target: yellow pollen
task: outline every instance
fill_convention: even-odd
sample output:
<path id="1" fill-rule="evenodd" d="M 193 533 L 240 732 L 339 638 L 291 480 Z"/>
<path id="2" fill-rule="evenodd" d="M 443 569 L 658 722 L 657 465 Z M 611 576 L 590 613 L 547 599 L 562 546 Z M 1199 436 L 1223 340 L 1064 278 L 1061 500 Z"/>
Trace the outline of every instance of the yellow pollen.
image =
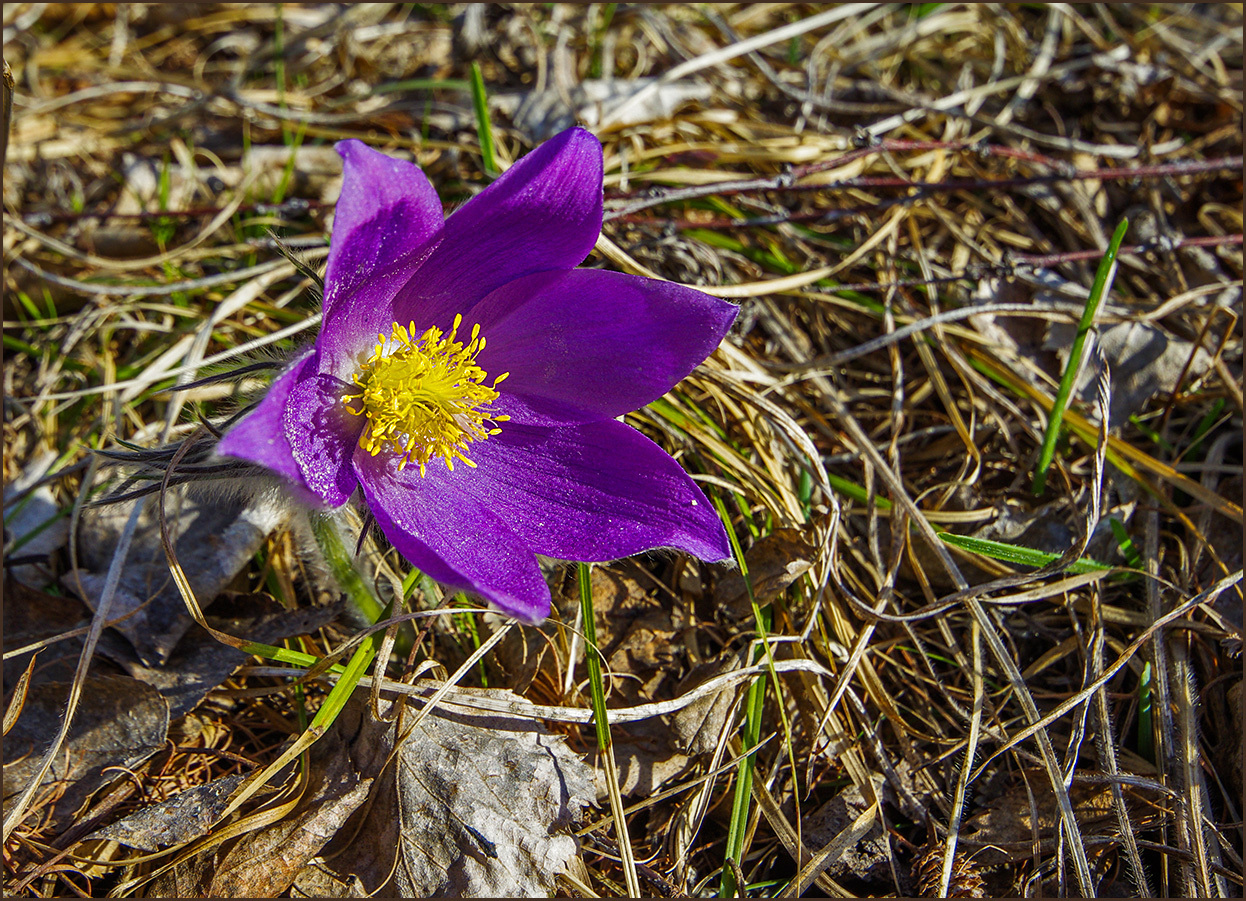
<path id="1" fill-rule="evenodd" d="M 341 399 L 349 413 L 368 418 L 360 439 L 360 446 L 374 456 L 386 450 L 400 455 L 399 469 L 416 462 L 423 478 L 428 461 L 440 456 L 452 472 L 456 458 L 472 468 L 477 465 L 464 454 L 470 442 L 483 440 L 502 431 L 494 424 L 508 420 L 509 416 L 491 416 L 486 408 L 500 395 L 495 389 L 510 373 L 504 373 L 486 385 L 487 373 L 475 363 L 477 354 L 485 348 L 485 339 L 479 335 L 479 325 L 474 325 L 467 345 L 455 338 L 463 317 L 457 314 L 448 335 L 434 326 L 417 338 L 413 321 L 407 328 L 394 322 L 390 341 L 380 334 L 376 348 L 351 379 L 360 390 Z"/>

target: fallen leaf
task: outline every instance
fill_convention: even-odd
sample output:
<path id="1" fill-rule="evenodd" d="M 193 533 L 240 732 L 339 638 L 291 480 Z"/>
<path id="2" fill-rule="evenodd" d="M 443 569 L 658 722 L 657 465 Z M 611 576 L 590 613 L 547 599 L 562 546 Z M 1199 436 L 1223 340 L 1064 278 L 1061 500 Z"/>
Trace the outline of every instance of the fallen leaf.
<path id="1" fill-rule="evenodd" d="M 1029 770 L 1025 775 L 1034 798 L 1033 807 L 1024 781 L 1019 778 L 1013 780 L 1001 794 L 986 801 L 983 808 L 967 819 L 962 835 L 966 845 L 979 849 L 973 859 L 982 866 L 989 866 L 1029 856 L 1036 831 L 1045 854 L 1054 847 L 1056 835 L 1060 827 L 1059 809 L 1047 774 L 1040 770 Z M 1117 830 L 1111 788 L 1108 784 L 1074 781 L 1068 791 L 1075 819 L 1086 835 Z M 1127 804 L 1131 818 L 1139 830 L 1153 824 L 1134 805 Z M 1130 800 L 1132 791 L 1126 786 L 1126 801 Z"/>
<path id="2" fill-rule="evenodd" d="M 851 825 L 864 812 L 872 805 L 854 783 L 806 816 L 802 824 L 803 842 L 812 850 L 822 848 Z M 890 851 L 881 823 L 876 821 L 866 834 L 829 865 L 826 872 L 833 878 L 851 876 L 881 886 L 891 881 Z M 874 777 L 876 793 L 882 796 L 884 780 L 880 774 Z"/>
<path id="3" fill-rule="evenodd" d="M 54 640 L 59 636 L 89 624 L 89 612 L 78 598 L 48 594 L 12 579 L 6 579 L 4 587 L 3 622 L 4 649 L 6 653 L 43 642 L 47 642 L 40 651 L 39 665 L 33 681 L 67 681 L 72 679 L 82 646 L 81 638 Z M 23 653 L 4 660 L 3 673 L 5 686 L 12 685 L 29 663 L 29 654 Z"/>
<path id="4" fill-rule="evenodd" d="M 50 567 L 38 565 L 67 544 L 70 518 L 63 516 L 49 485 L 42 485 L 27 493 L 28 489 L 46 475 L 58 457 L 55 452 L 47 451 L 28 463 L 24 472 L 4 489 L 4 538 L 6 550 L 6 571 L 19 581 L 34 588 L 43 588 L 55 580 L 49 576 Z M 13 565 L 13 558 L 28 559 L 33 562 Z M 7 548 L 18 541 L 24 542 L 11 553 Z"/>
<path id="5" fill-rule="evenodd" d="M 568 832 L 594 797 L 592 770 L 567 748 L 563 737 L 548 733 L 537 721 L 522 716 L 478 715 L 439 710 L 407 734 L 414 711 L 406 712 L 401 741 L 395 724 L 377 723 L 356 703 L 346 710 L 335 727 L 352 736 L 352 753 L 376 773 L 397 745 L 392 781 L 378 778 L 367 817 L 353 842 L 325 854 L 325 865 L 343 883 L 356 874 L 370 891 L 407 897 L 448 896 L 538 897 L 558 893 L 556 877 L 577 853 L 577 842 Z M 483 697 L 507 701 L 521 712 L 529 703 L 506 690 L 477 690 Z"/>
<path id="6" fill-rule="evenodd" d="M 589 768 L 566 747 L 564 739 L 534 728 L 534 723 L 517 718 L 481 720 L 429 717 L 401 744 L 398 765 L 398 803 L 402 863 L 395 875 L 395 887 L 405 898 L 433 895 L 524 897 L 554 894 L 557 889 L 556 877 L 578 851 L 577 841 L 567 832 L 594 797 Z M 510 692 L 489 692 L 494 697 Z"/>
<path id="7" fill-rule="evenodd" d="M 206 851 L 152 883 L 151 894 L 271 897 L 284 893 L 344 897 L 365 895 L 534 897 L 556 892 L 556 876 L 578 852 L 577 842 L 569 832 L 593 797 L 591 769 L 566 747 L 564 737 L 547 733 L 537 721 L 520 716 L 482 715 L 439 709 L 412 730 L 415 708 L 407 709 L 396 723 L 375 720 L 364 693 L 357 694 L 312 751 L 309 784 L 298 807 L 284 818 L 237 841 L 219 858 Z M 508 702 L 521 712 L 530 704 L 509 691 L 479 690 L 481 696 Z"/>
<path id="8" fill-rule="evenodd" d="M 1130 415 L 1141 411 L 1155 394 L 1174 391 L 1185 369 L 1185 385 L 1206 371 L 1211 365 L 1211 355 L 1191 342 L 1173 337 L 1163 330 L 1144 322 L 1122 322 L 1100 328 L 1098 338 L 1103 354 L 1110 367 L 1112 393 L 1109 412 L 1109 427 L 1114 428 L 1125 423 Z M 1063 368 L 1067 364 L 1067 356 L 1078 327 L 1071 323 L 1058 322 L 1050 324 L 1044 349 L 1055 350 Z M 1089 356 L 1076 388 L 1083 401 L 1094 406 L 1096 373 Z M 1097 422 L 1099 418 L 1097 410 L 1090 417 Z"/>
<path id="9" fill-rule="evenodd" d="M 281 507 L 262 499 L 252 503 L 210 492 L 189 491 L 178 498 L 169 498 L 166 510 L 171 529 L 177 536 L 175 547 L 179 561 L 201 606 L 206 608 L 253 558 L 268 534 L 284 521 Z M 111 608 L 111 619 L 131 614 L 114 627 L 127 637 L 145 664 L 164 662 L 193 622 L 172 579 L 162 546 L 156 504 L 147 503 L 140 519 Z M 93 610 L 103 589 L 113 552 L 132 507 L 126 503 L 86 509 L 83 515 L 78 537 L 81 559 L 81 585 Z M 61 581 L 68 589 L 78 591 L 78 580 L 68 573 Z"/>
<path id="10" fill-rule="evenodd" d="M 163 802 L 146 807 L 92 833 L 88 838 L 113 839 L 126 846 L 152 852 L 165 847 L 180 845 L 206 834 L 227 805 L 229 798 L 246 777 L 243 773 L 223 777 L 185 790 Z"/>
<path id="11" fill-rule="evenodd" d="M 772 600 L 811 567 L 816 550 L 798 529 L 775 529 L 772 533 L 758 540 L 744 555 L 754 596 L 759 605 Z M 718 605 L 732 617 L 737 619 L 753 616 L 748 594 L 742 576 L 737 572 L 730 572 L 719 584 L 715 599 Z"/>
<path id="12" fill-rule="evenodd" d="M 295 815 L 285 817 L 273 825 L 234 844 L 218 864 L 207 893 L 211 897 L 275 897 L 288 889 L 298 874 L 343 827 L 346 821 L 366 800 L 372 780 L 354 771 L 344 756 L 340 755 L 328 762 L 329 770 L 322 777 L 316 791 Z"/>
<path id="13" fill-rule="evenodd" d="M 92 676 L 85 681 L 68 737 L 40 784 L 46 788 L 63 783 L 64 791 L 54 803 L 52 821 L 56 829 L 81 810 L 94 791 L 121 775 L 110 767 L 133 768 L 165 746 L 170 721 L 168 705 L 156 689 L 125 676 Z M 30 686 L 25 705 L 12 729 L 5 738 L 4 791 L 5 808 L 28 787 L 60 727 L 69 691 L 68 683 L 43 683 Z"/>
<path id="14" fill-rule="evenodd" d="M 115 644 L 105 652 L 130 675 L 157 688 L 170 704 L 170 718 L 176 719 L 193 710 L 204 698 L 252 657 L 218 641 L 196 624 L 192 625 L 165 663 L 148 666 Z M 287 638 L 311 633 L 337 619 L 344 609 L 344 601 L 322 607 L 306 607 L 287 611 L 265 595 L 238 595 L 221 599 L 229 603 L 230 610 L 219 610 L 220 615 L 205 616 L 207 623 L 219 631 L 259 643 L 273 645 Z"/>

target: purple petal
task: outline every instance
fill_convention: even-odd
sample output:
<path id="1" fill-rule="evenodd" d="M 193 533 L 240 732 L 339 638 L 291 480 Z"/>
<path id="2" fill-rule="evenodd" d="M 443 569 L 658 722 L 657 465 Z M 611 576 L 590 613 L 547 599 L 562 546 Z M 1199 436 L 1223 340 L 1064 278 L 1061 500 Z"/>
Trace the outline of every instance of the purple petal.
<path id="1" fill-rule="evenodd" d="M 350 496 L 358 483 L 350 463 L 364 423 L 364 417 L 351 415 L 339 398 L 355 387 L 332 376 L 318 372 L 319 360 L 313 354 L 298 368 L 280 424 L 307 488 L 329 506 L 341 506 Z"/>
<path id="2" fill-rule="evenodd" d="M 327 351 L 325 362 L 341 376 L 346 359 L 373 342 L 378 332 L 387 332 L 394 319 L 389 306 L 394 296 L 427 257 L 443 228 L 444 216 L 437 194 L 421 170 L 411 162 L 395 159 L 352 139 L 336 144 L 343 161 L 344 179 L 334 219 L 330 250 L 325 277 L 324 324 L 318 346 Z"/>
<path id="3" fill-rule="evenodd" d="M 577 270 L 528 276 L 496 290 L 472 311 L 472 322 L 480 322 L 488 344 L 478 359 L 490 376 L 510 372 L 496 408 L 518 421 L 536 424 L 595 421 L 612 418 L 645 405 L 668 391 L 716 348 L 736 317 L 736 306 L 696 290 L 668 282 L 600 270 Z"/>
<path id="4" fill-rule="evenodd" d="M 355 467 L 366 500 L 385 536 L 409 562 L 438 582 L 477 593 L 508 614 L 533 624 L 549 615 L 551 595 L 532 551 L 489 506 L 459 492 L 455 486 L 467 467 L 460 466 L 451 474 L 438 459 L 429 464 L 425 478 L 420 476 L 418 466 L 409 466 L 400 474 L 392 456 L 372 457 L 360 449 L 355 456 Z"/>
<path id="5" fill-rule="evenodd" d="M 658 547 L 674 547 L 709 561 L 726 560 L 731 554 L 726 532 L 711 502 L 677 463 L 654 443 L 624 423 L 609 421 L 551 429 L 505 423 L 500 434 L 470 447 L 477 469 L 458 468 L 442 478 L 448 490 L 470 497 L 506 522 L 535 552 L 564 559 L 587 561 L 613 560 Z"/>
<path id="6" fill-rule="evenodd" d="M 446 220 L 443 239 L 395 301 L 398 322 L 415 321 L 420 328 L 452 319 L 455 313 L 467 314 L 472 305 L 498 286 L 533 272 L 574 268 L 581 263 L 594 246 L 602 226 L 602 149 L 595 136 L 581 128 L 572 128 L 557 135 L 528 154 Z"/>
<path id="7" fill-rule="evenodd" d="M 282 419 L 296 375 L 312 354 L 310 350 L 298 358 L 275 378 L 259 405 L 231 428 L 218 443 L 217 450 L 220 454 L 253 462 L 271 470 L 304 490 L 307 486 L 301 471 L 295 461 L 290 443 L 286 438 L 282 426 Z"/>

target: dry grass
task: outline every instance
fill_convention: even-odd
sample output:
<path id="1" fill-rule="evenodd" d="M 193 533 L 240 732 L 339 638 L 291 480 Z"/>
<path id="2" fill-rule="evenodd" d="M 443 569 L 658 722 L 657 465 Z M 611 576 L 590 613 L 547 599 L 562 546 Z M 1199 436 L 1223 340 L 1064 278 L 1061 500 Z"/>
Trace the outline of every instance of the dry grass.
<path id="1" fill-rule="evenodd" d="M 273 233 L 315 265 L 323 256 L 334 172 L 327 145 L 346 136 L 416 158 L 448 203 L 464 200 L 484 176 L 468 82 L 473 58 L 485 76 L 499 156 L 517 159 L 553 124 L 519 103 L 527 91 L 567 105 L 587 78 L 644 79 L 679 70 L 684 98 L 629 125 L 590 109 L 606 155 L 607 239 L 589 264 L 657 274 L 741 301 L 740 322 L 721 350 L 663 401 L 629 416 L 725 502 L 773 620 L 767 637 L 780 681 L 769 684 L 744 859 L 734 862 L 750 896 L 796 891 L 884 896 L 923 893 L 1241 895 L 1242 237 L 1241 6 L 871 6 L 835 15 L 814 4 L 427 6 L 5 4 L 5 55 L 17 80 L 5 171 L 5 483 L 52 453 L 54 501 L 67 512 L 104 482 L 88 449 L 174 440 L 234 408 L 236 383 L 167 389 L 313 335 L 314 280 L 284 258 Z M 5 889 L 34 896 L 141 891 L 138 880 L 169 860 L 87 836 L 92 829 L 192 786 L 274 760 L 322 692 L 293 695 L 282 678 L 242 671 L 170 730 L 170 746 L 94 796 L 72 826 L 53 828 L 43 795 L 5 837 Z M 598 638 L 616 675 L 612 707 L 664 702 L 671 713 L 694 681 L 738 669 L 759 632 L 737 576 L 684 560 L 652 555 L 597 571 L 624 587 L 599 589 Z M 662 785 L 625 796 L 642 891 L 710 894 L 720 885 L 742 708 Z M 1123 216 L 1132 222 L 1113 289 L 1098 317 L 1099 330 L 1134 323 L 1157 353 L 1105 344 L 1118 408 L 1102 441 L 1094 392 L 1074 400 L 1045 495 L 1029 488 L 1067 345 L 1109 235 Z M 591 758 L 592 729 L 558 711 L 588 707 L 566 628 L 504 640 L 462 682 L 509 688 L 550 709 L 548 723 Z M 277 533 L 232 588 L 308 605 L 321 587 L 288 531 Z M 564 890 L 619 894 L 626 882 L 605 803 L 581 831 L 583 868 Z M 497 622 L 463 613 L 421 633 L 412 658 L 455 671 Z M 1040 571 L 950 547 L 940 530 L 1105 561 L 1118 570 L 1069 571 L 1070 558 Z M 301 640 L 300 650 L 324 656 L 355 631 L 340 621 Z M 873 809 L 871 842 L 834 843 L 856 816 Z M 791 25 L 791 36 L 739 52 L 741 43 Z M 451 603 L 430 586 L 415 592 L 415 607 Z M 6 642 L 6 678 L 30 663 Z M 59 577 L 72 563 L 61 549 L 43 561 Z M 573 570 L 552 576 L 575 599 Z M 621 747 L 637 724 L 614 726 Z"/>

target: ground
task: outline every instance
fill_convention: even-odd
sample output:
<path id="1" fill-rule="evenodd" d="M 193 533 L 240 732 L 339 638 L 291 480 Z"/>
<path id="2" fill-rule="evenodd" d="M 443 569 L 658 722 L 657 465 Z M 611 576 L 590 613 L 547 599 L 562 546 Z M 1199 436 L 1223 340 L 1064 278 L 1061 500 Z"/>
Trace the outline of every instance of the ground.
<path id="1" fill-rule="evenodd" d="M 4 5 L 4 58 L 14 77 L 4 165 L 5 893 L 28 896 L 469 894 L 840 896 L 1240 896 L 1242 889 L 1242 17 L 1240 5 L 396 4 L 26 4 Z M 626 418 L 678 459 L 722 512 L 740 547 L 734 567 L 663 551 L 590 568 L 544 560 L 555 609 L 542 627 L 515 625 L 420 576 L 357 514 L 317 520 L 261 481 L 236 479 L 211 455 L 215 430 L 316 332 L 322 265 L 342 180 L 333 142 L 351 137 L 422 166 L 449 212 L 542 141 L 577 123 L 599 136 L 606 156 L 604 237 L 584 265 L 681 281 L 741 305 L 722 347 L 669 394 Z M 392 598 L 410 615 L 387 632 L 367 629 Z M 607 708 L 608 728 L 594 728 L 593 699 Z M 370 616 L 347 598 L 378 597 Z"/>

